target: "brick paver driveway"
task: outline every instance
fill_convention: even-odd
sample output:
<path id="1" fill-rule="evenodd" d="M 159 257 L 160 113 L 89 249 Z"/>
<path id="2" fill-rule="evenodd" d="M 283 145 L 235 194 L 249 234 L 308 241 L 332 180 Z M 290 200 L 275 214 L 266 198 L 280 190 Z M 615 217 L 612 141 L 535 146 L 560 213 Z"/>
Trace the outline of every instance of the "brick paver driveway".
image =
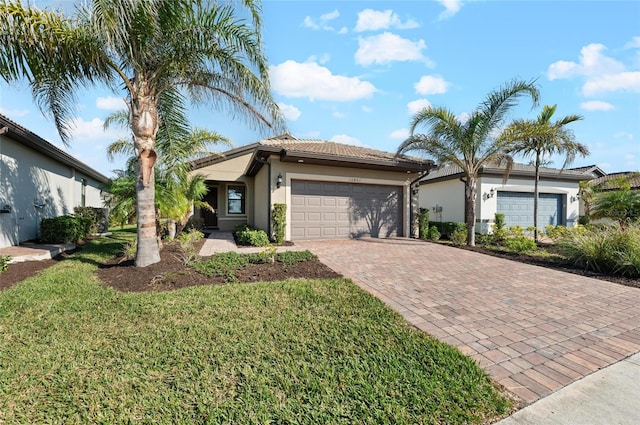
<path id="1" fill-rule="evenodd" d="M 323 262 L 336 271 L 352 279 L 360 286 L 392 307 L 418 328 L 458 348 L 478 361 L 494 379 L 527 402 L 533 402 L 588 374 L 640 351 L 640 290 L 580 276 L 411 239 L 365 239 L 361 240 L 305 242 L 295 244 L 317 254 Z"/>

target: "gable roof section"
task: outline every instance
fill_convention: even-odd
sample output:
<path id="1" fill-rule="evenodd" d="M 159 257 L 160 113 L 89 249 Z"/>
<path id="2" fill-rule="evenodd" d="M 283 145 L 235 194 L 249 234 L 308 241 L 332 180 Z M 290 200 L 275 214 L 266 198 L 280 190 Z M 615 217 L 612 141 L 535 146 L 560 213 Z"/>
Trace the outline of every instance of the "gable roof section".
<path id="1" fill-rule="evenodd" d="M 579 171 L 571 169 L 560 169 L 544 167 L 540 167 L 540 178 L 544 179 L 566 181 L 580 181 L 595 178 L 594 173 L 589 171 Z M 432 171 L 421 180 L 419 184 L 429 184 L 442 181 L 457 179 L 464 176 L 462 169 L 456 165 L 448 165 Z M 535 167 L 530 165 L 515 163 L 508 177 L 535 177 Z M 482 176 L 504 176 L 506 166 L 494 165 L 482 166 L 479 175 Z"/>
<path id="2" fill-rule="evenodd" d="M 195 169 L 226 160 L 253 151 L 253 156 L 244 174 L 250 176 L 255 175 L 271 155 L 278 155 L 282 162 L 290 162 L 310 164 L 404 172 L 420 172 L 425 171 L 433 167 L 432 161 L 402 155 L 398 156 L 391 153 L 368 148 L 321 140 L 301 140 L 285 134 L 225 152 L 218 156 L 213 156 L 194 161 L 193 165 Z"/>
<path id="3" fill-rule="evenodd" d="M 106 183 L 109 179 L 105 176 L 52 144 L 34 133 L 16 123 L 5 116 L 0 114 L 0 130 L 6 129 L 3 134 L 7 137 L 20 143 L 46 156 L 80 171 L 101 183 Z"/>
<path id="4" fill-rule="evenodd" d="M 596 178 L 606 176 L 607 174 L 606 172 L 601 169 L 601 168 L 594 164 L 594 165 L 585 166 L 581 167 L 571 168 L 568 170 L 578 171 L 586 173 L 593 173 Z"/>

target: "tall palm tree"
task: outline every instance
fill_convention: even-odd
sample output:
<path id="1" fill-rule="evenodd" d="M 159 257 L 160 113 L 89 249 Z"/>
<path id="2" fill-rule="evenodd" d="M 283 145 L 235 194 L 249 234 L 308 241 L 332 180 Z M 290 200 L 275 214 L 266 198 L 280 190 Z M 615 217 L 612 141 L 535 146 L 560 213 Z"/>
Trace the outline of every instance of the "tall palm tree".
<path id="1" fill-rule="evenodd" d="M 536 120 L 515 120 L 504 132 L 504 138 L 514 143 L 509 151 L 513 154 L 520 154 L 526 157 L 532 157 L 532 162 L 535 168 L 534 193 L 534 236 L 536 243 L 538 239 L 538 224 L 539 180 L 540 168 L 549 156 L 556 154 L 566 156 L 561 169 L 571 164 L 577 155 L 586 156 L 590 153 L 586 146 L 576 141 L 573 132 L 565 126 L 582 119 L 580 115 L 568 115 L 554 122 L 551 121 L 558 105 L 549 106 L 545 105 Z"/>
<path id="2" fill-rule="evenodd" d="M 453 112 L 443 107 L 435 107 L 431 106 L 417 112 L 412 119 L 410 128 L 411 134 L 398 148 L 398 154 L 414 151 L 420 152 L 434 159 L 441 165 L 453 164 L 459 167 L 464 174 L 465 196 L 465 222 L 467 226 L 467 245 L 475 246 L 475 217 L 478 175 L 482 166 L 488 163 L 505 163 L 507 175 L 512 166 L 512 159 L 507 152 L 509 145 L 501 136 L 500 130 L 509 111 L 514 107 L 521 96 L 528 95 L 536 106 L 540 95 L 534 80 L 527 82 L 519 80 L 514 80 L 489 93 L 485 99 L 470 115 L 466 121 L 459 120 Z M 426 127 L 427 133 L 417 133 L 417 129 L 422 126 Z"/>
<path id="3" fill-rule="evenodd" d="M 185 122 L 186 104 L 211 104 L 243 118 L 257 129 L 284 128 L 284 120 L 270 92 L 268 76 L 268 63 L 263 50 L 261 36 L 261 9 L 259 0 L 222 1 L 210 0 L 94 0 L 87 6 L 81 6 L 73 17 L 23 5 L 20 0 L 0 2 L 0 76 L 8 82 L 26 79 L 40 108 L 51 113 L 62 140 L 67 143 L 70 137 L 78 90 L 103 84 L 117 92 L 124 92 L 137 160 L 137 174 L 136 178 L 138 241 L 135 264 L 142 267 L 160 261 L 159 248 L 156 239 L 154 204 L 154 165 L 158 156 L 155 144 L 161 119 L 175 119 Z"/>

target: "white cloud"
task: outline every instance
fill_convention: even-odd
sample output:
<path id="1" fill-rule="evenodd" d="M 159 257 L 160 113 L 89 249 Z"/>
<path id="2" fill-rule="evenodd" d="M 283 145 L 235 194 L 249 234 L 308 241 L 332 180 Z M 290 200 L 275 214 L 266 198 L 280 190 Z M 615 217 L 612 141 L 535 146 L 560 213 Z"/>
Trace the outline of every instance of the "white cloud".
<path id="1" fill-rule="evenodd" d="M 458 13 L 462 6 L 462 0 L 437 0 L 441 5 L 445 7 L 444 11 L 439 14 L 439 20 L 443 20 L 451 17 Z"/>
<path id="2" fill-rule="evenodd" d="M 96 100 L 96 107 L 103 110 L 107 110 L 114 111 L 121 110 L 126 108 L 126 104 L 122 98 L 114 97 L 98 97 Z"/>
<path id="3" fill-rule="evenodd" d="M 86 121 L 82 118 L 73 118 L 71 128 L 72 128 L 71 135 L 74 141 L 81 143 L 87 141 L 103 141 L 110 142 L 129 137 L 130 131 L 118 128 L 111 128 L 107 130 L 103 129 L 104 122 L 102 119 L 96 118 Z"/>
<path id="4" fill-rule="evenodd" d="M 362 111 L 366 113 L 370 113 L 373 112 L 373 108 L 370 107 L 365 105 L 366 106 L 362 106 Z"/>
<path id="5" fill-rule="evenodd" d="M 582 92 L 586 96 L 593 96 L 602 93 L 621 91 L 625 91 L 640 92 L 640 71 L 634 72 L 624 72 L 613 75 L 604 75 L 586 82 L 583 86 Z"/>
<path id="6" fill-rule="evenodd" d="M 332 115 L 333 117 L 341 119 L 346 117 L 347 116 L 346 114 L 341 112 L 336 111 L 332 113 Z"/>
<path id="7" fill-rule="evenodd" d="M 420 78 L 418 83 L 415 84 L 414 87 L 417 93 L 422 95 L 441 94 L 446 93 L 449 83 L 442 78 L 435 76 L 427 75 Z"/>
<path id="8" fill-rule="evenodd" d="M 547 74 L 549 80 L 583 77 L 585 81 L 582 87 L 582 91 L 585 96 L 592 96 L 609 92 L 624 91 L 640 92 L 640 71 L 627 71 L 623 63 L 605 55 L 606 46 L 597 43 L 593 43 L 585 46 L 581 49 L 579 63 L 568 61 L 558 61 L 550 65 Z M 632 44 L 636 43 L 635 38 Z"/>
<path id="9" fill-rule="evenodd" d="M 413 115 L 414 114 L 423 109 L 431 106 L 431 103 L 426 99 L 418 99 L 408 103 L 407 106 L 408 112 Z"/>
<path id="10" fill-rule="evenodd" d="M 402 140 L 407 139 L 410 135 L 410 133 L 408 129 L 404 128 L 392 131 L 389 135 L 390 138 L 394 139 L 398 139 Z"/>
<path id="11" fill-rule="evenodd" d="M 371 9 L 365 9 L 358 13 L 358 18 L 355 30 L 356 32 L 373 31 L 392 28 L 401 29 L 408 29 L 420 27 L 416 21 L 409 19 L 403 23 L 398 14 L 390 10 L 378 11 Z"/>
<path id="12" fill-rule="evenodd" d="M 364 146 L 362 142 L 358 139 L 354 137 L 344 134 L 338 134 L 333 136 L 329 139 L 330 141 L 349 145 L 362 146 Z"/>
<path id="13" fill-rule="evenodd" d="M 631 41 L 625 44 L 624 48 L 628 49 L 639 48 L 640 48 L 640 36 L 634 36 Z"/>
<path id="14" fill-rule="evenodd" d="M 357 64 L 365 66 L 373 64 L 386 64 L 395 61 L 407 61 L 426 60 L 421 51 L 426 48 L 426 43 L 422 39 L 415 42 L 401 37 L 392 33 L 385 32 L 381 34 L 368 37 L 359 37 L 359 48 L 354 56 Z"/>
<path id="15" fill-rule="evenodd" d="M 309 16 L 306 16 L 303 22 L 302 26 L 316 30 L 335 31 L 335 28 L 329 25 L 328 23 L 333 20 L 339 17 L 340 15 L 338 10 L 334 10 L 334 11 L 321 15 L 317 20 Z"/>
<path id="16" fill-rule="evenodd" d="M 459 122 L 463 124 L 467 122 L 471 117 L 470 113 L 464 112 L 456 116 L 456 118 Z"/>
<path id="17" fill-rule="evenodd" d="M 305 62 L 316 62 L 320 64 L 324 64 L 330 61 L 331 58 L 329 53 L 324 53 L 320 55 L 313 55 L 308 58 Z"/>
<path id="18" fill-rule="evenodd" d="M 359 99 L 370 98 L 377 90 L 373 84 L 355 77 L 335 75 L 327 68 L 321 66 L 314 62 L 300 63 L 289 60 L 277 65 L 270 66 L 270 73 L 272 88 L 281 95 L 292 98 L 306 98 L 313 100 L 351 101 Z"/>
<path id="19" fill-rule="evenodd" d="M 0 113 L 10 118 L 24 117 L 30 113 L 30 110 L 26 109 L 8 109 L 0 107 Z"/>
<path id="20" fill-rule="evenodd" d="M 591 111 L 605 111 L 610 110 L 615 108 L 612 104 L 602 101 L 588 101 L 580 104 L 580 108 Z"/>
<path id="21" fill-rule="evenodd" d="M 346 27 L 341 27 L 343 28 L 339 28 L 341 29 L 337 31 L 337 34 L 344 34 L 348 33 L 348 28 Z"/>
<path id="22" fill-rule="evenodd" d="M 633 134 L 623 131 L 621 131 L 614 134 L 615 139 L 616 138 L 625 138 L 629 140 L 632 140 L 633 138 Z"/>
<path id="23" fill-rule="evenodd" d="M 291 121 L 296 121 L 301 115 L 301 111 L 296 107 L 295 106 L 283 103 L 279 103 L 277 104 L 280 109 L 285 117 L 287 119 Z"/>

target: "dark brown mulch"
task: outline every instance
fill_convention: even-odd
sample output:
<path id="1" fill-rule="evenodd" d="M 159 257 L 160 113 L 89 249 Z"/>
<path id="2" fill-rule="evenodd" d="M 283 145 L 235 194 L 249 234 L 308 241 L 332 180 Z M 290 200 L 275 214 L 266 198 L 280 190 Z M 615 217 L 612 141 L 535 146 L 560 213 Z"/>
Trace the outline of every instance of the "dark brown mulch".
<path id="1" fill-rule="evenodd" d="M 616 283 L 632 287 L 640 288 L 640 279 L 589 271 L 557 258 L 541 258 L 524 253 L 520 254 L 492 250 L 484 247 L 478 246 L 471 247 L 467 246 L 459 246 L 461 248 L 494 256 L 524 263 L 550 268 L 565 272 L 571 273 Z"/>
<path id="2" fill-rule="evenodd" d="M 221 277 L 207 277 L 182 264 L 179 258 L 179 250 L 177 244 L 168 244 L 161 251 L 161 261 L 143 268 L 138 268 L 134 266 L 132 261 L 122 261 L 117 257 L 100 266 L 97 272 L 99 278 L 106 284 L 124 292 L 163 291 L 173 290 L 191 286 L 206 285 L 220 285 L 228 283 Z M 293 265 L 285 266 L 281 263 L 265 264 L 251 264 L 246 268 L 234 274 L 239 282 L 278 281 L 290 278 L 331 278 L 342 277 L 316 259 L 297 263 Z"/>

